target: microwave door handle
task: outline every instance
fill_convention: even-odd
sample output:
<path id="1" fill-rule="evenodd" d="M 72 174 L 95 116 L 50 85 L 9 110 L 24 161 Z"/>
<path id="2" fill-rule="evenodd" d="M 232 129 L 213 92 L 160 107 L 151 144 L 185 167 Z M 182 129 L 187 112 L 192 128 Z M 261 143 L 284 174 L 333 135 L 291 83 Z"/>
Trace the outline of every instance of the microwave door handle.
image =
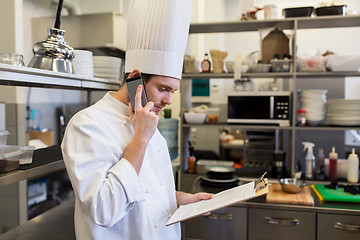
<path id="1" fill-rule="evenodd" d="M 274 119 L 274 96 L 271 96 L 270 99 L 270 119 Z"/>

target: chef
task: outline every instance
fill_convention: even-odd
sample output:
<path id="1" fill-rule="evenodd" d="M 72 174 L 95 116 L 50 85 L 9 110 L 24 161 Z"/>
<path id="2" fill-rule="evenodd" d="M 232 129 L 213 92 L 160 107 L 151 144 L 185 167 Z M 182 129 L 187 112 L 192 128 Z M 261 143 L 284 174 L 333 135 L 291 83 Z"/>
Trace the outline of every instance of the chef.
<path id="1" fill-rule="evenodd" d="M 159 113 L 163 107 L 171 104 L 171 94 L 179 88 L 183 59 L 188 35 L 191 7 L 191 0 L 132 0 L 129 7 L 127 35 L 127 47 L 125 67 L 126 77 L 143 76 L 148 102 L 143 108 L 141 101 L 142 87 L 138 87 L 135 99 L 135 112 L 132 111 L 127 88 L 125 83 L 117 92 L 108 92 L 100 101 L 74 115 L 68 124 L 61 147 L 65 163 L 75 194 L 75 230 L 77 239 L 180 239 L 180 227 L 179 223 L 166 227 L 165 225 L 178 206 L 205 199 L 211 198 L 211 194 L 203 193 L 191 194 L 175 191 L 171 162 L 166 141 L 157 129 Z"/>

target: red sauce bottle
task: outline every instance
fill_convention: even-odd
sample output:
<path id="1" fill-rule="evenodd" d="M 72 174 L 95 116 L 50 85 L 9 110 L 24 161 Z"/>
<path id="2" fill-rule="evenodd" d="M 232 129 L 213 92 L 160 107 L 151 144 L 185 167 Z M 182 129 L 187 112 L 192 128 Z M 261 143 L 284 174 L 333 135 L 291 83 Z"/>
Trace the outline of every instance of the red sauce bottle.
<path id="1" fill-rule="evenodd" d="M 335 151 L 335 147 L 332 147 L 332 151 L 329 155 L 329 180 L 332 182 L 337 182 L 337 165 L 338 155 Z"/>
<path id="2" fill-rule="evenodd" d="M 205 53 L 205 57 L 201 64 L 201 69 L 202 73 L 210 73 L 211 67 L 211 63 L 210 61 L 207 53 Z"/>

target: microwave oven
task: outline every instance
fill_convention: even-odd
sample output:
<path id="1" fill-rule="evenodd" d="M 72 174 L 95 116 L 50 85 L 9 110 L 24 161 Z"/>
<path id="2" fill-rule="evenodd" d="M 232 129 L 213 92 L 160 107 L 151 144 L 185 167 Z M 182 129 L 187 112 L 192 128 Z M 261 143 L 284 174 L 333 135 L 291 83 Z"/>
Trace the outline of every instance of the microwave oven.
<path id="1" fill-rule="evenodd" d="M 291 92 L 287 91 L 279 91 L 275 92 L 269 91 L 263 91 L 259 92 L 234 92 L 228 94 L 228 110 L 227 123 L 254 124 L 267 124 L 283 126 L 290 126 L 291 118 L 291 103 L 292 99 Z"/>

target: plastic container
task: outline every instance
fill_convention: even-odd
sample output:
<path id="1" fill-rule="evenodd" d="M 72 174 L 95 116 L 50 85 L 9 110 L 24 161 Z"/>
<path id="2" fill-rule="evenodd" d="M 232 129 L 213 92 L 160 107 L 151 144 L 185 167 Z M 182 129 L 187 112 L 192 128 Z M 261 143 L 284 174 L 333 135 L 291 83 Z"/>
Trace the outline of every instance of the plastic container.
<path id="1" fill-rule="evenodd" d="M 347 181 L 351 183 L 356 183 L 358 182 L 359 172 L 359 160 L 358 156 L 355 152 L 354 147 L 351 154 L 349 154 L 348 161 L 347 177 Z"/>
<path id="2" fill-rule="evenodd" d="M 303 7 L 291 8 L 287 8 L 283 9 L 283 15 L 286 17 L 284 18 L 297 17 L 310 17 L 312 14 L 314 10 L 314 7 L 309 6 L 307 7 Z"/>
<path id="3" fill-rule="evenodd" d="M 291 68 L 291 60 L 281 59 L 273 59 L 271 60 L 272 68 L 272 72 L 289 72 Z"/>
<path id="4" fill-rule="evenodd" d="M 301 143 L 304 145 L 304 151 L 308 150 L 307 151 L 307 154 L 305 160 L 306 169 L 305 176 L 308 179 L 312 179 L 314 176 L 315 158 L 314 153 L 313 155 L 313 150 L 314 144 L 310 142 L 305 142 Z"/>
<path id="5" fill-rule="evenodd" d="M 19 164 L 21 156 L 23 152 L 18 147 L 17 149 L 15 148 L 12 149 L 8 148 L 4 148 L 4 146 L 0 146 L 0 173 L 4 173 L 9 172 L 15 170 L 19 168 Z"/>
<path id="6" fill-rule="evenodd" d="M 215 124 L 218 123 L 220 114 L 220 109 L 218 108 L 208 108 L 207 122 L 211 124 Z"/>
<path id="7" fill-rule="evenodd" d="M 340 15 L 344 16 L 346 12 L 346 5 L 340 5 L 338 6 L 329 6 L 316 8 L 315 11 L 317 16 L 321 16 L 336 15 Z"/>
<path id="8" fill-rule="evenodd" d="M 10 133 L 6 130 L 2 130 L 1 132 L 0 130 L 0 145 L 6 145 L 7 141 L 7 137 L 9 134 Z"/>
<path id="9" fill-rule="evenodd" d="M 263 7 L 264 13 L 264 19 L 268 20 L 271 19 L 277 19 L 278 6 L 274 4 L 268 4 Z"/>
<path id="10" fill-rule="evenodd" d="M 5 151 L 21 151 L 21 153 L 19 161 L 20 161 L 19 163 L 20 165 L 27 164 L 31 164 L 32 162 L 33 150 L 34 152 L 35 148 L 34 146 L 26 146 L 8 145 L 2 145 L 4 146 L 0 146 L 0 152 Z"/>

